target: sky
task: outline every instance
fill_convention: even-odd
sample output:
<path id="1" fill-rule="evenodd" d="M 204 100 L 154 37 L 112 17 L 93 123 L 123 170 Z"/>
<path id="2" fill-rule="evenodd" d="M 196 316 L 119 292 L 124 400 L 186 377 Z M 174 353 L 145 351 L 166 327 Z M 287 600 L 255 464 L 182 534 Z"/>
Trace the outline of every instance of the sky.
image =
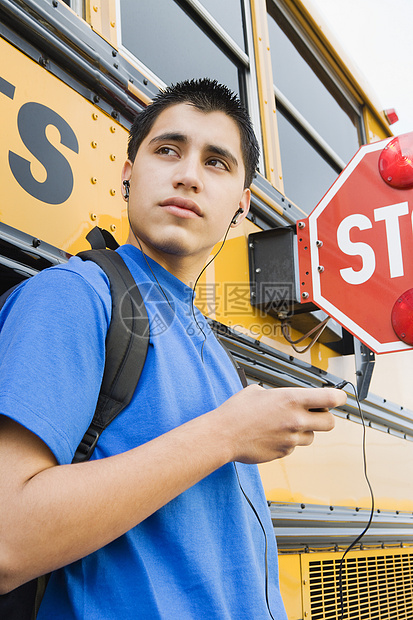
<path id="1" fill-rule="evenodd" d="M 394 136 L 413 131 L 413 0 L 303 0 L 308 9 L 314 8 L 324 24 L 335 39 L 351 62 L 350 68 L 355 67 L 364 78 L 363 84 L 369 84 L 368 92 L 379 110 L 395 108 L 400 120 L 391 126 Z"/>

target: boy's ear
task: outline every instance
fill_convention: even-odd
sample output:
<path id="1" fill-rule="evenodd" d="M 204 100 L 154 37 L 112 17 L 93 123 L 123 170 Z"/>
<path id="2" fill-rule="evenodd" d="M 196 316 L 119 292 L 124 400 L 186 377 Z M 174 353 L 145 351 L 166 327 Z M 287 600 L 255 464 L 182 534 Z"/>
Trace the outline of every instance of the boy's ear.
<path id="1" fill-rule="evenodd" d="M 127 159 L 124 164 L 122 170 L 121 179 L 122 177 L 122 185 L 124 180 L 129 180 L 131 176 L 132 172 L 133 163 L 128 159 Z"/>
<path id="2" fill-rule="evenodd" d="M 251 193 L 249 188 L 244 189 L 242 197 L 239 203 L 238 209 L 234 215 L 230 225 L 233 227 L 238 226 L 245 218 L 249 211 L 250 207 Z"/>
<path id="3" fill-rule="evenodd" d="M 130 181 L 132 170 L 133 163 L 129 159 L 125 161 L 122 170 L 122 175 L 121 173 L 122 183 L 121 192 L 123 197 L 126 201 L 129 199 Z"/>

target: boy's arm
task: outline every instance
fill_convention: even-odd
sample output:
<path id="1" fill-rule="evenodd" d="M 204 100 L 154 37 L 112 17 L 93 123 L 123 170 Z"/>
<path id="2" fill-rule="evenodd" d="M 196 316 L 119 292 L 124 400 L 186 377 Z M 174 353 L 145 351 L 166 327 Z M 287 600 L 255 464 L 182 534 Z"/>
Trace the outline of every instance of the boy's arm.
<path id="1" fill-rule="evenodd" d="M 312 443 L 314 431 L 327 431 L 333 429 L 334 421 L 329 409 L 345 403 L 345 393 L 334 389 L 294 389 L 286 388 L 266 390 L 255 385 L 246 388 L 226 401 L 223 405 L 143 445 L 122 454 L 99 460 L 73 465 L 57 465 L 54 456 L 42 440 L 16 422 L 0 416 L 0 593 L 6 592 L 31 579 L 77 560 L 109 543 L 139 523 L 175 497 L 226 463 L 236 460 L 247 463 L 258 463 L 280 458 L 290 453 L 296 447 Z"/>

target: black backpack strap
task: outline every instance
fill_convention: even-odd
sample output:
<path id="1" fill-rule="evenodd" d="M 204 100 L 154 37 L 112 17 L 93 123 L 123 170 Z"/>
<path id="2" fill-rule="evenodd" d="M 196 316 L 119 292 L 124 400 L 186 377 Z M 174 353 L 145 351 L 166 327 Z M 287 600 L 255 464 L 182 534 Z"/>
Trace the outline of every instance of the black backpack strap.
<path id="1" fill-rule="evenodd" d="M 112 316 L 106 339 L 106 357 L 102 383 L 97 405 L 93 419 L 74 455 L 73 463 L 88 460 L 92 454 L 101 433 L 130 402 L 137 384 L 145 362 L 149 340 L 149 323 L 144 303 L 139 290 L 129 270 L 120 255 L 112 250 L 99 249 L 85 251 L 78 254 L 81 259 L 95 261 L 108 276 L 112 300 Z"/>
<path id="2" fill-rule="evenodd" d="M 86 236 L 86 238 L 90 245 L 92 249 L 103 249 L 108 248 L 112 250 L 116 250 L 119 246 L 118 242 L 116 240 L 110 232 L 105 229 L 96 226 L 92 228 Z"/>

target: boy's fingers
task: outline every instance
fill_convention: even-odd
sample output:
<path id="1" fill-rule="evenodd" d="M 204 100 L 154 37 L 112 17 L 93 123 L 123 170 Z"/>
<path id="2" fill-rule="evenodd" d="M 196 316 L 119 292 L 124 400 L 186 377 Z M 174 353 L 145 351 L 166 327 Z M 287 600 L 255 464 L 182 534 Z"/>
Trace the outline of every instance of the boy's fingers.
<path id="1" fill-rule="evenodd" d="M 329 410 L 323 410 L 312 417 L 311 422 L 311 426 L 313 431 L 329 431 L 333 429 L 335 425 L 335 421 L 334 416 Z"/>
<path id="2" fill-rule="evenodd" d="M 333 388 L 308 388 L 302 390 L 301 394 L 303 406 L 307 408 L 310 411 L 322 411 L 329 410 L 342 405 L 346 402 L 347 397 L 344 391 Z"/>

